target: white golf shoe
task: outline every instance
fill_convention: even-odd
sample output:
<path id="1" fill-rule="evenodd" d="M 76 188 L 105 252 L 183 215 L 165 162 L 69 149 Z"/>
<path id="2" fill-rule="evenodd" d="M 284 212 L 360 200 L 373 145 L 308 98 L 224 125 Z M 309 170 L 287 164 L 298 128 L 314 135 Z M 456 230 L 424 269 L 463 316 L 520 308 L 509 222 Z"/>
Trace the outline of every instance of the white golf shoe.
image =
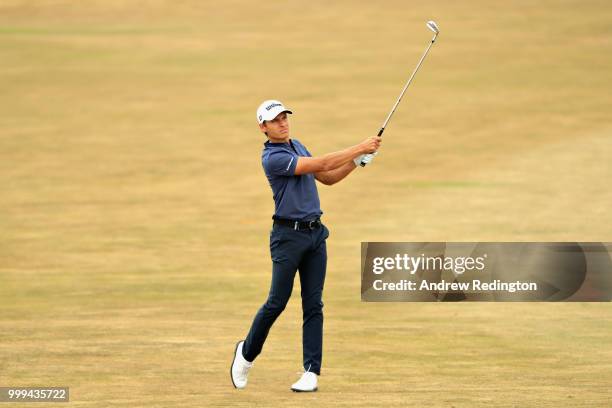
<path id="1" fill-rule="evenodd" d="M 236 346 L 234 357 L 230 370 L 230 374 L 232 382 L 235 388 L 242 389 L 246 387 L 247 383 L 247 378 L 249 370 L 253 365 L 253 363 L 246 360 L 243 356 L 242 352 L 244 341 L 239 341 Z"/>
<path id="2" fill-rule="evenodd" d="M 304 372 L 299 380 L 291 386 L 291 390 L 295 392 L 313 392 L 317 391 L 318 377 L 315 373 L 307 371 L 308 372 Z"/>

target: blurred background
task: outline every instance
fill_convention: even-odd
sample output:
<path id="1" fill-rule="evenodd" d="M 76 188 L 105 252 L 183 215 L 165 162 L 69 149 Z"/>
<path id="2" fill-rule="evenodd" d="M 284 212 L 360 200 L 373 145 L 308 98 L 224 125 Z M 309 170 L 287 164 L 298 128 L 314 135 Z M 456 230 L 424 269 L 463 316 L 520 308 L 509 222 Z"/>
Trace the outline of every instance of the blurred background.
<path id="1" fill-rule="evenodd" d="M 277 2 L 0 0 L 0 386 L 70 386 L 73 406 L 312 406 L 434 406 L 457 407 L 512 406 L 606 406 L 612 397 L 612 310 L 608 304 L 582 303 L 373 304 L 360 302 L 360 242 L 365 241 L 611 241 L 612 118 L 609 91 L 612 85 L 612 7 L 608 1 L 413 2 L 393 1 Z M 317 155 L 339 150 L 376 133 L 431 37 L 424 23 L 433 18 L 442 31 L 384 134 L 384 143 L 372 166 L 357 170 L 337 186 L 319 186 L 325 223 L 329 228 L 323 370 L 318 394 L 294 395 L 288 389 L 301 370 L 301 310 L 298 279 L 291 302 L 274 326 L 244 390 L 234 391 L 228 374 L 235 343 L 246 335 L 253 316 L 268 294 L 271 266 L 268 243 L 274 201 L 259 161 L 264 137 L 257 128 L 254 110 L 263 99 L 278 98 L 292 109 L 291 133 Z"/>

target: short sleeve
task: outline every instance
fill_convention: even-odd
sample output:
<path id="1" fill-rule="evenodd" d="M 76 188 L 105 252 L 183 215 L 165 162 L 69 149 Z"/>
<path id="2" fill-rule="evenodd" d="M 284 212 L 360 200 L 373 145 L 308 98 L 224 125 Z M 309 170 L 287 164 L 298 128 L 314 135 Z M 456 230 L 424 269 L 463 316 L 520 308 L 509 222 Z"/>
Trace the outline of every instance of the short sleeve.
<path id="1" fill-rule="evenodd" d="M 266 172 L 271 175 L 284 176 L 293 176 L 297 165 L 298 156 L 294 154 L 290 153 L 286 151 L 279 151 L 271 153 L 263 162 L 263 165 Z"/>

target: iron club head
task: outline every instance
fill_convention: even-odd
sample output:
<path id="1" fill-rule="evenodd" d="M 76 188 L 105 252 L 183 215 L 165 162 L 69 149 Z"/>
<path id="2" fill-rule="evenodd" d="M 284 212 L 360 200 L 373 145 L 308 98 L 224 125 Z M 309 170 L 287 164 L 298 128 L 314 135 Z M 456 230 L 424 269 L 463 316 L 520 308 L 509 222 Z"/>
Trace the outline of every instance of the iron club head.
<path id="1" fill-rule="evenodd" d="M 434 21 L 431 20 L 426 23 L 427 27 L 437 35 L 438 33 L 439 35 L 439 29 L 437 25 Z"/>

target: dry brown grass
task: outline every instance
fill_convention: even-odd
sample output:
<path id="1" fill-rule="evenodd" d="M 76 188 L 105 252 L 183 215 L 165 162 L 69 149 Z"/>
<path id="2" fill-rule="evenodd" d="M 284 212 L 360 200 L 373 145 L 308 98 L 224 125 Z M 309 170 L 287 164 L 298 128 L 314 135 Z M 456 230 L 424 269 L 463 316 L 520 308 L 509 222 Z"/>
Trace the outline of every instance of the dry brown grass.
<path id="1" fill-rule="evenodd" d="M 359 296 L 359 250 L 361 241 L 506 240 L 610 241 L 612 129 L 609 105 L 612 9 L 607 1 L 426 3 L 290 2 L 283 3 L 167 1 L 8 1 L 0 2 L 0 159 L 0 385 L 70 385 L 73 406 L 310 406 L 315 402 L 321 406 L 598 407 L 610 405 L 612 376 L 612 316 L 609 304 L 364 304 Z M 268 290 L 270 265 L 267 243 L 273 201 L 259 161 L 262 138 L 255 126 L 254 109 L 261 100 L 277 96 L 294 109 L 292 133 L 316 155 L 341 148 L 374 134 L 430 37 L 423 24 L 432 17 L 440 24 L 442 34 L 385 134 L 385 144 L 374 163 L 333 188 L 320 187 L 326 225 L 330 227 L 323 376 L 318 394 L 297 396 L 288 390 L 301 366 L 299 282 L 289 306 L 275 326 L 243 392 L 233 390 L 227 374 L 235 340 L 243 336 Z"/>

